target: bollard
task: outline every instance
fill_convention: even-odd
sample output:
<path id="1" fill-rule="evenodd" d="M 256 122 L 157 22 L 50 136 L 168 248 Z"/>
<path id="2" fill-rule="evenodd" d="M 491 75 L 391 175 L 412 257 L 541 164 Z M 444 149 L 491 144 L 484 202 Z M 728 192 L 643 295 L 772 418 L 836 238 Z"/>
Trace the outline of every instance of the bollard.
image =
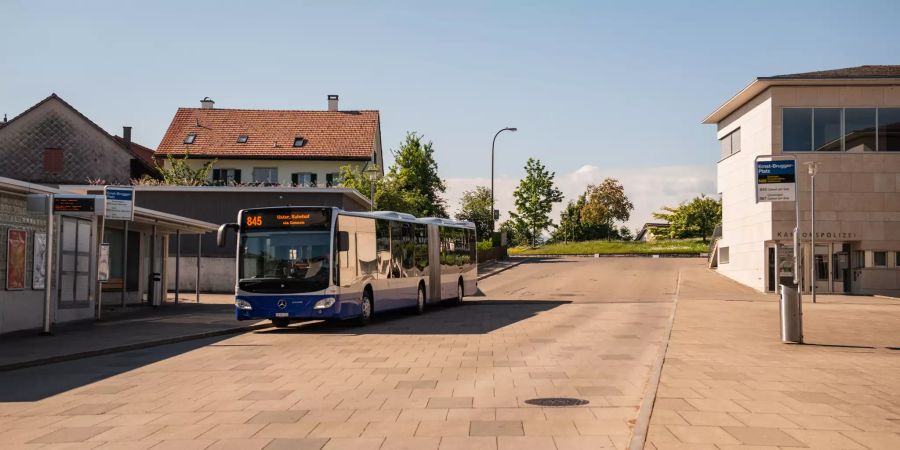
<path id="1" fill-rule="evenodd" d="M 799 292 L 799 287 L 794 284 L 781 284 L 780 312 L 781 326 L 781 340 L 785 343 L 803 343 L 802 326 L 802 316 Z"/>

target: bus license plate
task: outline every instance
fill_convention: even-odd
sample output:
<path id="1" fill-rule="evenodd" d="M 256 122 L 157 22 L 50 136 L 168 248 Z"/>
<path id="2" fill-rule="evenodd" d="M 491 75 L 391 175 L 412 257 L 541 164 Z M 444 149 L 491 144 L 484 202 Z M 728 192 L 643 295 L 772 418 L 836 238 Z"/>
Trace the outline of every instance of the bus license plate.
<path id="1" fill-rule="evenodd" d="M 280 318 L 283 317 L 289 317 L 289 313 L 285 312 L 277 312 L 275 315 L 275 316 Z"/>

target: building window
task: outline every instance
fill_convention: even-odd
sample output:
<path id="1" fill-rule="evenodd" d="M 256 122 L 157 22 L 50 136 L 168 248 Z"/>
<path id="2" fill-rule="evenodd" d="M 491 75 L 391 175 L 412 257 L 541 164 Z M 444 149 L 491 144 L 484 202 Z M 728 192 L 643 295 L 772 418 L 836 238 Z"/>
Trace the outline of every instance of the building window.
<path id="1" fill-rule="evenodd" d="M 782 112 L 783 124 L 783 148 L 785 152 L 810 151 L 812 146 L 812 108 L 784 108 Z"/>
<path id="2" fill-rule="evenodd" d="M 818 151 L 841 151 L 855 153 L 879 151 L 900 151 L 900 108 L 784 108 L 782 112 L 783 152 Z"/>
<path id="3" fill-rule="evenodd" d="M 265 183 L 274 184 L 278 182 L 278 177 L 277 168 L 271 167 L 266 168 L 266 167 L 261 168 L 257 167 L 253 169 L 253 181 L 256 183 Z"/>
<path id="4" fill-rule="evenodd" d="M 63 150 L 58 148 L 49 148 L 44 150 L 43 161 L 43 169 L 45 173 L 51 173 L 58 174 L 63 172 L 64 168 L 64 157 Z"/>
<path id="5" fill-rule="evenodd" d="M 248 135 L 239 135 L 237 139 L 237 143 L 242 144 L 247 143 L 249 138 Z"/>
<path id="6" fill-rule="evenodd" d="M 326 176 L 326 187 L 335 187 L 340 184 L 340 173 L 334 172 L 336 173 L 327 173 Z"/>
<path id="7" fill-rule="evenodd" d="M 856 153 L 874 151 L 876 150 L 876 108 L 846 108 L 844 111 L 844 145 L 845 151 Z"/>
<path id="8" fill-rule="evenodd" d="M 900 151 L 900 108 L 878 108 L 878 151 Z"/>
<path id="9" fill-rule="evenodd" d="M 192 133 L 186 136 L 183 142 L 185 144 L 193 144 L 195 140 L 196 136 L 196 134 Z"/>
<path id="10" fill-rule="evenodd" d="M 725 246 L 727 247 L 720 247 L 719 250 L 719 264 L 728 264 L 729 262 L 730 257 L 729 252 L 729 247 Z"/>
<path id="11" fill-rule="evenodd" d="M 817 108 L 813 110 L 813 147 L 814 151 L 842 151 L 842 112 L 840 108 Z"/>
<path id="12" fill-rule="evenodd" d="M 895 253 L 895 267 L 896 267 L 900 268 L 900 251 L 896 252 Z"/>
<path id="13" fill-rule="evenodd" d="M 727 158 L 732 155 L 739 152 L 741 149 L 741 138 L 740 127 L 719 140 L 721 149 L 720 160 Z"/>
<path id="14" fill-rule="evenodd" d="M 233 185 L 241 183 L 241 169 L 212 169 L 212 180 L 214 185 Z"/>
<path id="15" fill-rule="evenodd" d="M 302 187 L 317 187 L 317 174 L 308 172 L 302 172 L 298 173 L 292 173 L 292 182 L 293 186 Z"/>
<path id="16" fill-rule="evenodd" d="M 887 267 L 887 251 L 874 251 L 873 254 L 873 267 Z"/>
<path id="17" fill-rule="evenodd" d="M 294 138 L 293 147 L 297 148 L 302 147 L 304 146 L 306 142 L 305 138 L 304 138 L 300 136 Z"/>

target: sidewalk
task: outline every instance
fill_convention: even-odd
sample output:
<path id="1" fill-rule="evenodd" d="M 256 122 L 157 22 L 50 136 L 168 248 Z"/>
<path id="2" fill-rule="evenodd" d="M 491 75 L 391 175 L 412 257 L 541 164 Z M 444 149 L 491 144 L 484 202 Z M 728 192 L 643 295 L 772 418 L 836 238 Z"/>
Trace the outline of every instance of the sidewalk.
<path id="1" fill-rule="evenodd" d="M 803 301 L 805 345 L 780 344 L 778 306 L 775 296 L 760 294 L 703 268 L 684 269 L 673 329 L 650 422 L 645 449 L 776 449 L 801 448 L 900 449 L 900 349 L 900 300 L 880 297 L 819 296 L 818 304 L 811 304 L 807 295 Z"/>
<path id="2" fill-rule="evenodd" d="M 169 293 L 170 300 L 158 308 L 143 306 L 130 306 L 124 309 L 114 308 L 104 309 L 103 320 L 54 325 L 51 336 L 39 336 L 36 331 L 20 332 L 0 337 L 0 371 L 147 347 L 192 339 L 240 332 L 258 327 L 268 326 L 268 322 L 238 322 L 234 317 L 233 295 L 201 294 L 201 303 L 196 303 L 193 294 L 188 297 L 183 296 L 179 305 L 172 303 L 173 294 Z"/>

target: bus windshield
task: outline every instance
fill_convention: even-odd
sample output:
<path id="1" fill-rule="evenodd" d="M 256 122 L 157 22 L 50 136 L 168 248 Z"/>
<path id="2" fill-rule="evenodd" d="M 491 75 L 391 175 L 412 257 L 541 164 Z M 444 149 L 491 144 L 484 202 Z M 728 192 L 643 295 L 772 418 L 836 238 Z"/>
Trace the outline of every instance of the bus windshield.
<path id="1" fill-rule="evenodd" d="M 259 293 L 302 293 L 320 291 L 328 287 L 329 283 L 330 251 L 330 233 L 326 231 L 291 231 L 253 231 L 242 233 L 240 246 L 238 284 L 241 290 Z"/>

